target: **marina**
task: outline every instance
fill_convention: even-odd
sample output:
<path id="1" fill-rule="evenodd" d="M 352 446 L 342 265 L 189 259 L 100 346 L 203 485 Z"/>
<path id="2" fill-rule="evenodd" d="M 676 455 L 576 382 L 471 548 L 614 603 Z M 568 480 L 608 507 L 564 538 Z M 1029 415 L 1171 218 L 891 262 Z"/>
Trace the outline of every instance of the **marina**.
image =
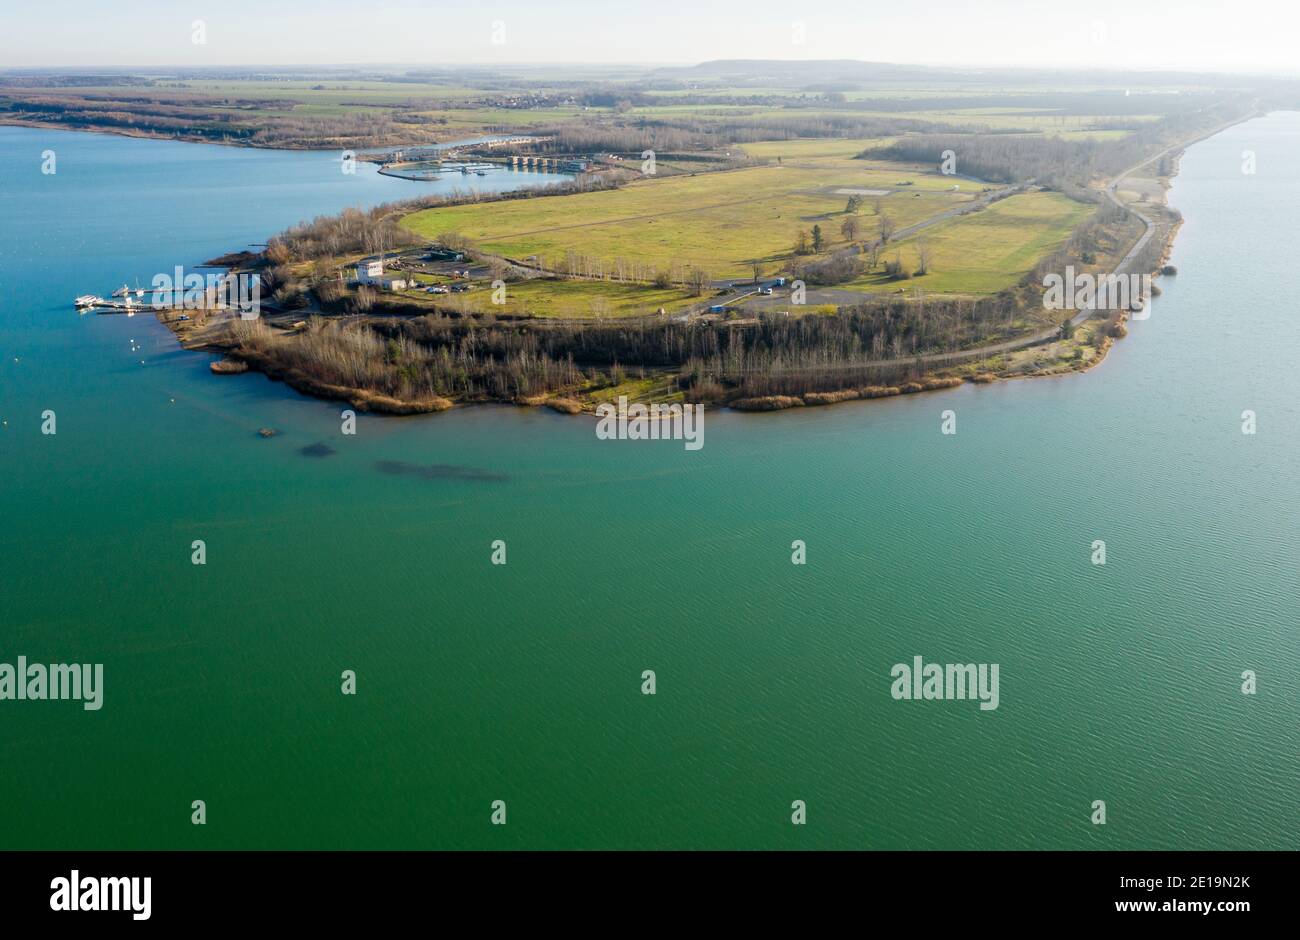
<path id="1" fill-rule="evenodd" d="M 227 289 L 234 283 L 228 275 L 209 275 L 216 280 L 206 284 L 201 293 L 196 289 L 174 290 L 170 288 L 128 288 L 125 284 L 106 298 L 96 294 L 83 294 L 75 297 L 73 303 L 75 309 L 80 313 L 94 312 L 101 315 L 120 314 L 132 316 L 141 311 L 153 311 L 165 309 L 208 309 L 232 306 L 222 301 Z"/>
<path id="2" fill-rule="evenodd" d="M 155 305 L 151 303 L 133 302 L 128 295 L 124 300 L 107 299 L 94 295 L 80 295 L 74 301 L 74 305 L 79 313 L 95 312 L 102 315 L 118 313 L 134 316 L 136 311 L 154 309 Z"/>

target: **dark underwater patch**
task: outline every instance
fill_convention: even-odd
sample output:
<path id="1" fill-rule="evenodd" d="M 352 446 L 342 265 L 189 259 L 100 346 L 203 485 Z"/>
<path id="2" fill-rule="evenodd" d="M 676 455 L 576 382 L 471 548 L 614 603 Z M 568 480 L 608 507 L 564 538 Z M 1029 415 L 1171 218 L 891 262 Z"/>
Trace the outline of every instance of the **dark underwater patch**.
<path id="1" fill-rule="evenodd" d="M 403 476 L 413 476 L 429 480 L 455 480 L 477 482 L 504 482 L 510 478 L 505 474 L 477 468 L 445 464 L 416 464 L 403 461 L 383 460 L 376 463 L 377 469 L 384 474 Z"/>

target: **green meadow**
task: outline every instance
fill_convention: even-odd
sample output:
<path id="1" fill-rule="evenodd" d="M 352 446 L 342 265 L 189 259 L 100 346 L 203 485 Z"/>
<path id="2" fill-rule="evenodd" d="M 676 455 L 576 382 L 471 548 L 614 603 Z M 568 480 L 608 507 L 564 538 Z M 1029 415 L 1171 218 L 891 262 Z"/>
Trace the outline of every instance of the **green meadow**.
<path id="1" fill-rule="evenodd" d="M 993 293 L 1012 284 L 1032 268 L 1037 260 L 1060 246 L 1068 237 L 1072 229 L 1093 211 L 1092 207 L 1056 193 L 1036 192 L 1007 197 L 976 213 L 939 223 L 881 252 L 882 263 L 900 256 L 907 271 L 914 272 L 919 266 L 918 246 L 924 242 L 931 253 L 930 274 L 909 280 L 893 282 L 880 269 L 846 286 L 850 289 L 873 291 L 904 286 L 945 293 Z"/>
<path id="2" fill-rule="evenodd" d="M 841 155 L 790 165 L 770 165 L 689 176 L 641 179 L 617 190 L 429 209 L 408 216 L 403 222 L 409 229 L 433 241 L 452 232 L 469 239 L 483 251 L 516 259 L 538 258 L 545 262 L 573 252 L 610 263 L 619 258 L 661 268 L 677 265 L 702 268 L 715 278 L 748 276 L 753 258 L 774 266 L 790 259 L 799 234 L 820 225 L 829 249 L 844 242 L 840 232 L 851 192 L 867 192 L 858 219 L 864 237 L 879 226 L 873 203 L 900 228 L 971 201 L 981 186 L 913 167 L 855 161 Z"/>
<path id="3" fill-rule="evenodd" d="M 670 314 L 707 302 L 706 298 L 694 296 L 687 290 L 674 288 L 662 289 L 639 284 L 605 281 L 561 280 L 549 277 L 506 283 L 504 304 L 493 303 L 494 291 L 488 286 L 460 294 L 438 295 L 403 294 L 403 299 L 416 298 L 417 302 L 428 298 L 428 304 L 468 313 L 491 313 L 499 315 L 586 319 L 648 316 L 656 314 L 661 309 Z"/>

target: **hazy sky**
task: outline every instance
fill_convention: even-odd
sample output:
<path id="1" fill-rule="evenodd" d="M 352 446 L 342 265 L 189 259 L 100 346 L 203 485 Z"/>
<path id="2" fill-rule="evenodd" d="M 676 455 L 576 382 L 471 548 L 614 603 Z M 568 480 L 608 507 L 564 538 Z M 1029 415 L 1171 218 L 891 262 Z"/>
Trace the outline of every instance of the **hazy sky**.
<path id="1" fill-rule="evenodd" d="M 0 0 L 0 67 L 180 65 L 184 66 L 360 63 L 371 64 L 692 63 L 716 58 L 855 59 L 904 63 L 1272 71 L 1300 74 L 1296 46 L 1300 4 L 1297 0 L 1035 0 L 824 0 L 816 3 L 745 0 L 371 0 Z M 204 23 L 206 43 L 192 42 L 194 21 Z"/>

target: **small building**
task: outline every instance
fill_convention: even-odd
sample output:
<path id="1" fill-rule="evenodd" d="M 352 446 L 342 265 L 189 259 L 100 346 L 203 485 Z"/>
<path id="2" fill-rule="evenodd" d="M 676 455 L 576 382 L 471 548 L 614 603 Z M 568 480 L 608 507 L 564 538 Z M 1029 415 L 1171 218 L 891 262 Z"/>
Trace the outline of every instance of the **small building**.
<path id="1" fill-rule="evenodd" d="M 412 282 L 406 278 L 390 276 L 385 274 L 382 260 L 360 261 L 356 266 L 356 283 L 363 285 L 367 285 L 386 290 L 402 290 L 407 288 Z"/>
<path id="2" fill-rule="evenodd" d="M 382 260 L 360 261 L 356 267 L 356 280 L 362 284 L 367 284 L 372 283 L 383 276 L 383 264 Z"/>

